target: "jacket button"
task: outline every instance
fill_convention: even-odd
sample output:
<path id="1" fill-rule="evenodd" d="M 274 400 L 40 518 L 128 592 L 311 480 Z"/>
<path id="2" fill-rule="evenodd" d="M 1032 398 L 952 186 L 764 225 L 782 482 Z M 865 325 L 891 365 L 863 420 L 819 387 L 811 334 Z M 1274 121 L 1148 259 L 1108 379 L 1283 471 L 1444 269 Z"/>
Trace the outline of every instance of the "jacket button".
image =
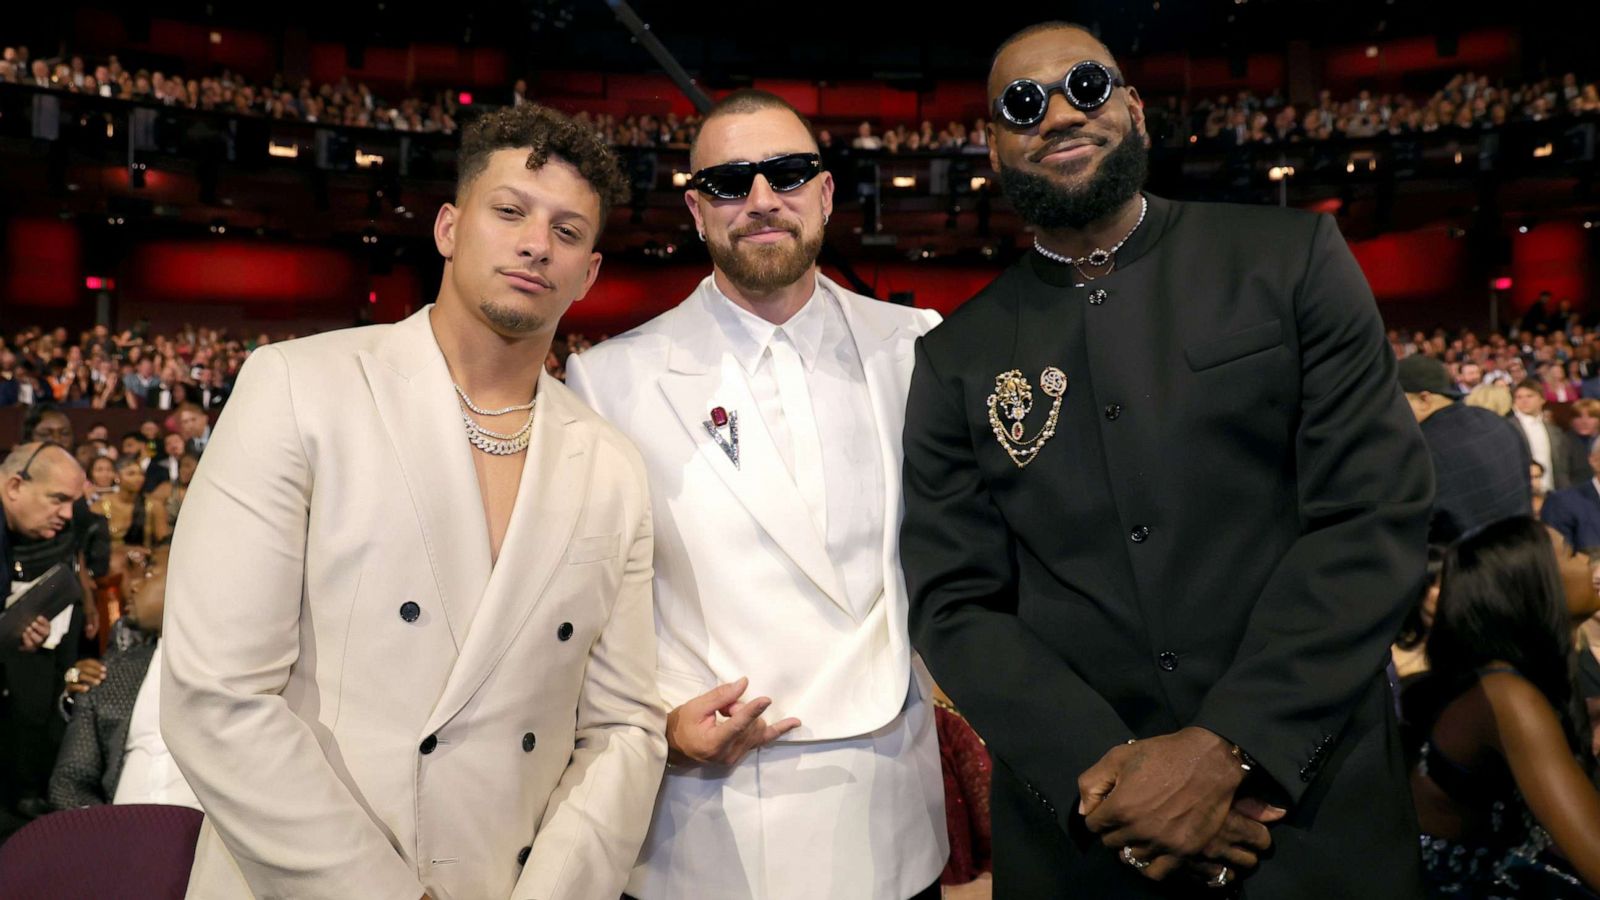
<path id="1" fill-rule="evenodd" d="M 521 866 L 525 865 L 531 853 L 531 846 L 522 848 L 518 853 L 517 858 L 518 865 Z"/>
<path id="2" fill-rule="evenodd" d="M 1151 532 L 1148 526 L 1139 525 L 1132 529 L 1130 533 L 1130 539 L 1136 543 L 1141 543 L 1148 539 Z"/>
<path id="3" fill-rule="evenodd" d="M 567 641 L 573 636 L 573 627 L 570 622 L 563 622 L 559 627 L 557 631 L 557 636 L 560 641 Z"/>
<path id="4" fill-rule="evenodd" d="M 1174 671 L 1178 666 L 1178 658 L 1176 654 L 1170 651 L 1166 651 L 1159 654 L 1157 659 L 1159 667 L 1163 670 L 1169 672 Z"/>
<path id="5" fill-rule="evenodd" d="M 1114 421 L 1119 418 L 1122 412 L 1122 407 L 1120 404 L 1112 403 L 1105 406 L 1104 411 L 1105 418 L 1110 421 Z"/>
<path id="6" fill-rule="evenodd" d="M 429 734 L 421 743 L 419 748 L 421 753 L 425 755 L 430 754 L 434 751 L 437 745 L 438 741 L 435 735 Z"/>
<path id="7" fill-rule="evenodd" d="M 399 615 L 405 622 L 410 623 L 415 622 L 420 616 L 420 607 L 416 602 L 407 601 L 400 606 L 399 611 Z"/>
<path id="8" fill-rule="evenodd" d="M 536 745 L 536 735 L 531 732 L 523 734 L 522 741 L 522 748 L 525 752 L 529 752 L 533 751 Z"/>
<path id="9" fill-rule="evenodd" d="M 1107 298 L 1107 292 L 1103 289 L 1095 289 L 1087 296 L 1091 305 L 1102 305 Z"/>

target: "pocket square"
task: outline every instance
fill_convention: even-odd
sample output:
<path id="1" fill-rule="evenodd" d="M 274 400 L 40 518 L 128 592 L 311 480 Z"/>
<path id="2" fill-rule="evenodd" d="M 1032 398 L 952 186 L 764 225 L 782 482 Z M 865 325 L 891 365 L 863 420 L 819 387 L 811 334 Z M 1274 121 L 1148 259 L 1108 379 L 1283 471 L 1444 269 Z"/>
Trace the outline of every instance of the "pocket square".
<path id="1" fill-rule="evenodd" d="M 618 555 L 621 536 L 620 532 L 615 534 L 576 538 L 570 543 L 567 558 L 568 565 L 599 561 L 612 558 Z"/>

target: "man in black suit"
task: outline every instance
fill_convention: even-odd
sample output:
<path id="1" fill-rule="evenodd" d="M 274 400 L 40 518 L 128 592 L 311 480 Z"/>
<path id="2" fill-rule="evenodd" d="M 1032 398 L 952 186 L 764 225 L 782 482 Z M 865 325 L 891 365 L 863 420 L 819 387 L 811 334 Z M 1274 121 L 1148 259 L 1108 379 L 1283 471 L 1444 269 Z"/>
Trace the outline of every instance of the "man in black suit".
<path id="1" fill-rule="evenodd" d="M 77 698 L 49 783 L 49 801 L 56 810 L 112 803 L 155 803 L 199 806 L 175 765 L 159 733 L 158 718 L 160 657 L 159 642 L 164 611 L 165 576 L 159 573 L 141 581 L 130 591 L 126 618 L 136 631 L 151 638 L 107 657 L 104 681 Z M 121 783 L 127 761 L 134 760 L 135 778 L 125 785 Z"/>
<path id="2" fill-rule="evenodd" d="M 1600 547 L 1600 477 L 1593 476 L 1600 473 L 1600 442 L 1586 459 L 1592 474 L 1590 479 L 1550 493 L 1545 499 L 1540 515 L 1541 520 L 1562 533 L 1572 547 L 1588 552 Z"/>
<path id="3" fill-rule="evenodd" d="M 1490 411 L 1458 402 L 1460 395 L 1441 361 L 1414 354 L 1398 362 L 1398 380 L 1427 443 L 1436 478 L 1436 494 L 1429 530 L 1429 543 L 1447 544 L 1475 528 L 1503 518 L 1530 515 L 1532 508 L 1529 449 L 1517 426 Z"/>
<path id="4" fill-rule="evenodd" d="M 1036 249 L 920 341 L 907 409 L 902 557 L 910 592 L 912 643 L 994 754 L 992 809 L 996 897 L 1173 897 L 1246 878 L 1250 896 L 1269 898 L 1408 898 L 1422 895 L 1417 829 L 1385 671 L 1389 644 L 1422 580 L 1433 479 L 1424 443 L 1395 382 L 1395 364 L 1367 284 L 1332 219 L 1291 210 L 1171 202 L 1141 192 L 1147 144 L 1139 95 L 1121 83 L 1109 51 L 1080 27 L 1051 22 L 1019 33 L 1000 48 L 990 75 L 990 154 L 1013 206 L 1038 230 Z"/>

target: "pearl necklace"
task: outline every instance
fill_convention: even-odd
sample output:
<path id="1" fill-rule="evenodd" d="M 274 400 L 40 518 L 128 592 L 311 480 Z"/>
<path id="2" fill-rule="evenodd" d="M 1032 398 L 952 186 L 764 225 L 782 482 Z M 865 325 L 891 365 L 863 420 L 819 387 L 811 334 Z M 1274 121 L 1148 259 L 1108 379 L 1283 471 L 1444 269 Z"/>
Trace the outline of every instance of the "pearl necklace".
<path id="1" fill-rule="evenodd" d="M 1109 275 L 1115 266 L 1115 255 L 1141 226 L 1148 209 L 1148 200 L 1141 193 L 1140 197 L 1141 205 L 1139 217 L 1130 230 L 1114 245 L 1108 249 L 1097 248 L 1086 256 L 1076 258 L 1055 252 L 1043 246 L 1036 234 L 1034 240 L 1034 249 L 1041 255 L 1055 262 L 1072 266 L 1080 276 L 1088 280 Z M 1087 275 L 1081 268 L 1085 265 L 1097 268 L 1110 267 L 1098 276 Z"/>

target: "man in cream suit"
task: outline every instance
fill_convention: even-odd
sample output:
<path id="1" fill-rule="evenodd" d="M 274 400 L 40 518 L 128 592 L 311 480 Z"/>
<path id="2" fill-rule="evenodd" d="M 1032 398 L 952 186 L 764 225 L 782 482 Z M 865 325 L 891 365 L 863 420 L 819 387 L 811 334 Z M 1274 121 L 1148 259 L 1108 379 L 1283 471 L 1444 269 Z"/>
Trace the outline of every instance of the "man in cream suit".
<path id="1" fill-rule="evenodd" d="M 433 234 L 446 263 L 437 302 L 398 324 L 345 331 L 263 347 L 246 364 L 189 491 L 171 558 L 161 715 L 163 736 L 206 813 L 189 887 L 190 897 L 377 898 L 616 898 L 644 836 L 666 753 L 651 623 L 652 528 L 644 465 L 630 443 L 541 371 L 558 318 L 593 285 L 601 257 L 592 250 L 608 209 L 627 194 L 617 163 L 596 133 L 556 113 L 530 105 L 486 115 L 463 138 L 456 199 L 439 212 Z"/>
<path id="2" fill-rule="evenodd" d="M 713 259 L 714 271 L 677 309 L 568 361 L 569 385 L 639 444 L 649 473 L 656 520 L 656 618 L 661 692 L 669 707 L 669 763 L 645 848 L 626 890 L 637 898 L 895 900 L 936 895 L 947 848 L 939 759 L 926 674 L 915 676 L 897 548 L 901 427 L 915 341 L 938 317 L 851 294 L 818 273 L 815 262 L 834 191 L 806 122 L 775 95 L 744 90 L 709 111 L 690 156 L 697 175 L 685 199 Z"/>

